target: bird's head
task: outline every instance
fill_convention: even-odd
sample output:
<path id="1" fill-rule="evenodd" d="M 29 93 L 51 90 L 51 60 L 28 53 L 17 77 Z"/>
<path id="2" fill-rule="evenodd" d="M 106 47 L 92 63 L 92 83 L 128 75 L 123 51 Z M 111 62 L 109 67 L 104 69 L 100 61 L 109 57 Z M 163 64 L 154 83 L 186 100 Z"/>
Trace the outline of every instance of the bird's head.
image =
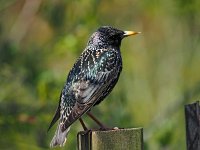
<path id="1" fill-rule="evenodd" d="M 119 47 L 121 44 L 121 40 L 125 37 L 132 35 L 134 35 L 139 33 L 141 32 L 128 31 L 124 31 L 114 28 L 110 26 L 104 26 L 100 27 L 95 33 L 94 32 L 90 39 L 88 43 L 89 44 L 104 46 L 110 46 Z"/>

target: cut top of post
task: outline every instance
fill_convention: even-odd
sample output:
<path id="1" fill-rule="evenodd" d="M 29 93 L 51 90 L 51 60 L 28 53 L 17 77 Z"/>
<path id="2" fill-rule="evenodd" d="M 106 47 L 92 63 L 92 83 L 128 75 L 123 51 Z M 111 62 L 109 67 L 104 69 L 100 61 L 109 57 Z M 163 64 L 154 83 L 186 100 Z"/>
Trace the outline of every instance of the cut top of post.
<path id="1" fill-rule="evenodd" d="M 88 132 L 87 133 L 83 132 L 79 132 L 78 135 L 78 149 L 81 150 L 142 150 L 143 148 L 143 129 L 141 128 L 130 128 L 126 129 L 120 129 L 104 131 L 100 131 L 100 130 Z"/>

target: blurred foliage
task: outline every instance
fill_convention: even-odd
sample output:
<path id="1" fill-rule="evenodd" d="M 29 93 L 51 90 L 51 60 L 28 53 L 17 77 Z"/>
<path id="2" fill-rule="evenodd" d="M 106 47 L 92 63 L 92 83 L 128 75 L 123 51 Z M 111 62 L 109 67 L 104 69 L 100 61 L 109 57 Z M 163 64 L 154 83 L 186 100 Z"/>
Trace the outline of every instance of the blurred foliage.
<path id="1" fill-rule="evenodd" d="M 185 138 L 184 104 L 196 101 L 200 95 L 200 71 L 199 67 L 200 61 L 200 8 L 200 1 L 196 0 L 154 0 L 150 1 L 128 0 L 121 1 L 113 0 L 108 1 L 104 0 L 100 1 L 84 0 L 54 0 L 50 1 L 46 0 L 0 0 L 0 7 L 0 117 L 0 148 L 5 150 L 14 149 L 18 150 L 28 149 L 32 150 L 47 149 L 55 130 L 55 126 L 47 135 L 47 129 L 56 108 L 59 98 L 60 92 L 64 84 L 68 72 L 77 58 L 83 50 L 90 35 L 101 25 L 110 25 L 125 30 L 132 30 L 141 31 L 143 34 L 128 38 L 123 41 L 121 49 L 124 62 L 123 72 L 116 87 L 110 96 L 100 105 L 92 111 L 110 126 L 129 127 L 136 127 L 140 126 L 144 127 L 145 150 L 158 150 L 185 149 L 186 145 Z M 78 131 L 82 130 L 80 125 L 77 121 L 73 126 L 65 147 L 60 149 L 75 149 L 76 145 L 76 135 Z M 90 127 L 98 127 L 89 119 L 85 116 L 84 118 Z"/>

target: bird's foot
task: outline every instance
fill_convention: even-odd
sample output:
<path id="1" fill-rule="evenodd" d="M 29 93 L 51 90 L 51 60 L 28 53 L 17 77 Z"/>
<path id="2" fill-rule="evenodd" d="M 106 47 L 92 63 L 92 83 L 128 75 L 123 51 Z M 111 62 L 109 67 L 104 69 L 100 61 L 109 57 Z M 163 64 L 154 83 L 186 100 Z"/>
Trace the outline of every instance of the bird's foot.
<path id="1" fill-rule="evenodd" d="M 112 128 L 105 127 L 101 128 L 103 127 L 99 128 L 100 131 L 105 131 L 112 130 Z"/>
<path id="2" fill-rule="evenodd" d="M 80 132 L 82 136 L 83 135 L 86 135 L 93 131 L 92 129 L 88 129 Z"/>
<path id="3" fill-rule="evenodd" d="M 116 127 L 112 128 L 104 126 L 102 126 L 99 130 L 103 131 L 114 130 L 118 130 L 120 128 Z"/>
<path id="4" fill-rule="evenodd" d="M 84 131 L 85 133 L 86 134 L 87 134 L 93 131 L 91 130 L 93 129 L 88 129 Z"/>

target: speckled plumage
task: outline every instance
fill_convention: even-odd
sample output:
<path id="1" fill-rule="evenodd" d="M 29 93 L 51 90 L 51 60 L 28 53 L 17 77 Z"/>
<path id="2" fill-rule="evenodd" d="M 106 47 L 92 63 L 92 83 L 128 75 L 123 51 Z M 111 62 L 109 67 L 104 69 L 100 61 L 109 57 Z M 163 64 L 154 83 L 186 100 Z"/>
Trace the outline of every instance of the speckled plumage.
<path id="1" fill-rule="evenodd" d="M 49 130 L 58 119 L 59 119 L 58 127 L 50 145 L 52 147 L 59 145 L 63 146 L 65 142 L 67 134 L 69 130 L 71 124 L 79 118 L 85 113 L 90 110 L 92 106 L 100 103 L 112 90 L 116 84 L 118 80 L 120 73 L 122 69 L 122 60 L 121 56 L 120 51 L 121 40 L 126 36 L 124 31 L 119 30 L 112 27 L 105 26 L 101 27 L 91 36 L 85 49 L 81 55 L 77 60 L 73 67 L 70 71 L 66 81 L 66 83 L 61 93 L 60 100 L 56 113 L 50 125 Z"/>

